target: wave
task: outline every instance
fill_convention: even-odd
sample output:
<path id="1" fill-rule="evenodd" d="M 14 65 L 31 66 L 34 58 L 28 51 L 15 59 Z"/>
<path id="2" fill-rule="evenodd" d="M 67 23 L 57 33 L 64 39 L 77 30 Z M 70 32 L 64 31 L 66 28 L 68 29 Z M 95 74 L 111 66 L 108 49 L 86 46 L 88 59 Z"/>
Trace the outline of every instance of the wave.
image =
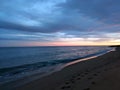
<path id="1" fill-rule="evenodd" d="M 36 70 L 44 67 L 52 66 L 62 63 L 60 64 L 65 64 L 76 60 L 86 58 L 100 54 L 108 51 L 109 50 L 105 50 L 95 53 L 80 57 L 79 57 L 72 59 L 57 60 L 48 61 L 33 63 L 35 64 L 27 64 L 19 66 L 7 68 L 4 68 L 0 69 L 0 76 L 9 76 L 17 74 L 24 72 L 27 72 Z"/>
<path id="2" fill-rule="evenodd" d="M 107 53 L 109 50 L 110 52 L 112 48 L 108 48 L 110 49 L 106 49 L 95 53 L 82 56 L 78 56 L 74 58 L 71 58 L 58 60 L 44 61 L 31 64 L 25 64 L 20 66 L 16 66 L 7 68 L 0 68 L 0 84 L 1 84 L 12 81 L 19 79 L 23 77 L 32 75 L 37 74 L 39 73 L 40 75 L 38 76 L 43 75 L 47 74 L 45 73 L 55 72 L 53 71 L 58 70 L 63 67 L 67 64 L 68 64 L 75 61 L 80 60 L 82 61 L 82 59 L 87 58 L 94 56 L 101 55 Z"/>

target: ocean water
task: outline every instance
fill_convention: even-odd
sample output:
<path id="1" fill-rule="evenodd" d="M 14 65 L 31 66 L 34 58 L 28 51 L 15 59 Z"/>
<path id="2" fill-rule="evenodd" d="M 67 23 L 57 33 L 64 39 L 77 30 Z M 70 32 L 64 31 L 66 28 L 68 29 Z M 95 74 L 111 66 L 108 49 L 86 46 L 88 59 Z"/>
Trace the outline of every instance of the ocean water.
<path id="1" fill-rule="evenodd" d="M 0 84 L 8 82 L 19 79 L 23 77 L 39 73 L 39 74 L 43 75 L 50 72 L 54 71 L 61 68 L 61 67 L 70 62 L 76 61 L 76 60 L 88 57 L 94 56 L 101 53 L 104 53 L 112 49 L 111 47 L 100 47 L 84 46 L 66 46 L 64 47 L 8 47 L 0 48 Z"/>

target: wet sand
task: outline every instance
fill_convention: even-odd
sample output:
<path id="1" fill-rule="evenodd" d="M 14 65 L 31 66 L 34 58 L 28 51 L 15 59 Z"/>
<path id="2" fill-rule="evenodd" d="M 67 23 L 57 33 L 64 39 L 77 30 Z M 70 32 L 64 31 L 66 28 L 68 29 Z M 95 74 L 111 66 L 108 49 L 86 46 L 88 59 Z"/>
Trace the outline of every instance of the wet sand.
<path id="1" fill-rule="evenodd" d="M 35 80 L 24 85 L 17 87 L 13 87 L 17 84 L 15 83 L 21 83 L 25 81 L 23 80 L 19 80 L 15 82 L 6 84 L 1 86 L 0 85 L 0 90 L 120 90 L 120 54 L 120 47 L 117 47 L 116 50 L 103 55 L 96 58 L 95 58 L 88 60 L 73 64 L 68 66 L 64 68 L 60 71 L 54 73 L 50 75 L 49 75 L 37 80 Z M 33 77 L 30 77 L 27 79 L 31 78 Z"/>

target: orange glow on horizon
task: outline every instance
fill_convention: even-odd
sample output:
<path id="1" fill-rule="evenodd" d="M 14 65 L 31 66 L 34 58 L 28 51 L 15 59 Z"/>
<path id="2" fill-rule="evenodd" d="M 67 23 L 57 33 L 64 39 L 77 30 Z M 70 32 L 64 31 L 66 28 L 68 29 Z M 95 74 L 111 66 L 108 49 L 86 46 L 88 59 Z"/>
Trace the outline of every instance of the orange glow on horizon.
<path id="1" fill-rule="evenodd" d="M 18 41 L 17 42 L 11 41 L 9 42 L 9 46 L 14 47 L 19 46 L 17 47 L 22 46 L 107 46 L 116 45 L 120 45 L 120 41 L 116 40 L 118 41 L 103 41 L 97 42 L 93 41 L 95 42 L 89 41 L 77 41 L 71 40 L 73 41 L 60 41 L 54 42 L 56 41 L 52 42 L 45 42 L 31 41 L 25 41 L 27 42 L 20 41 L 22 42 Z M 6 44 L 6 46 L 4 45 L 1 46 L 8 47 Z"/>
<path id="2" fill-rule="evenodd" d="M 103 46 L 116 45 L 120 45 L 120 42 L 113 42 L 115 43 L 111 42 L 89 42 L 81 41 L 77 42 L 79 41 L 70 42 L 66 41 L 68 42 L 64 42 L 58 41 L 60 42 L 41 42 L 43 43 L 39 42 L 27 43 L 26 46 Z"/>

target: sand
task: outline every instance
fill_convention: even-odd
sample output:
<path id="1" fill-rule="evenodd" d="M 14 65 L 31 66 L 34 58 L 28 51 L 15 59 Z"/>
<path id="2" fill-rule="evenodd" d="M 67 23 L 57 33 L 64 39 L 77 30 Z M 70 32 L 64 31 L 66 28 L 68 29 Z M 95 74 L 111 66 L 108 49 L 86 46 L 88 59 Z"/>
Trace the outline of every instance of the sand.
<path id="1" fill-rule="evenodd" d="M 73 64 L 68 66 L 64 68 L 60 71 L 54 73 L 44 77 L 30 82 L 24 85 L 17 87 L 13 87 L 17 85 L 16 84 L 24 82 L 25 79 L 20 80 L 10 83 L 0 86 L 0 90 L 120 90 L 120 54 L 120 47 L 117 47 L 116 51 L 113 51 L 103 55 L 96 58 L 95 58 L 88 60 Z M 27 79 L 31 78 L 33 77 L 28 77 Z"/>

